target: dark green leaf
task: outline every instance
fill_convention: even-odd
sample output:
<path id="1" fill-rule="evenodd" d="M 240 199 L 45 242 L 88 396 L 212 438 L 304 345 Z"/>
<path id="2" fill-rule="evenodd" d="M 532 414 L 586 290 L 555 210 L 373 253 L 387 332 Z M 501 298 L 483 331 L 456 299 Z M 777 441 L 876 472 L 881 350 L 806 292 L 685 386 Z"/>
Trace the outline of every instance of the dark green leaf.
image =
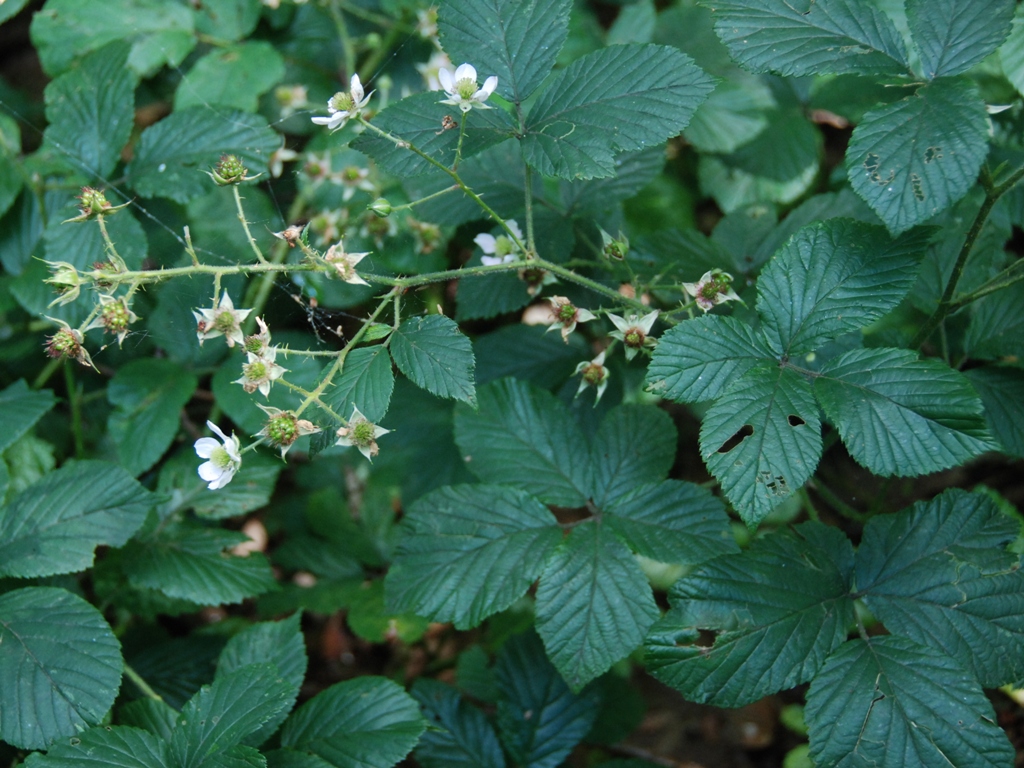
<path id="1" fill-rule="evenodd" d="M 395 381 L 391 366 L 391 360 L 385 348 L 381 346 L 353 349 L 346 358 L 340 375 L 324 394 L 324 401 L 340 415 L 346 418 L 351 417 L 355 406 L 370 422 L 377 424 L 386 414 L 390 403 Z"/>
<path id="2" fill-rule="evenodd" d="M 1015 6 L 1014 0 L 975 0 L 969 3 L 961 3 L 956 0 L 906 0 L 907 20 L 913 40 L 921 55 L 921 67 L 926 78 L 930 79 L 963 73 L 994 51 L 1009 34 Z"/>
<path id="3" fill-rule="evenodd" d="M 19 13 L 27 4 L 29 0 L 7 0 L 0 8 L 0 23 L 9 20 Z"/>
<path id="4" fill-rule="evenodd" d="M 169 496 L 168 508 L 175 510 L 192 508 L 201 518 L 220 519 L 237 516 L 265 506 L 271 497 L 279 474 L 285 466 L 281 461 L 264 453 L 247 454 L 241 468 L 226 487 L 213 491 L 209 490 L 206 482 L 199 477 L 197 469 L 202 460 L 197 458 L 192 447 L 188 446 L 176 454 L 161 468 L 158 483 L 158 491 Z"/>
<path id="5" fill-rule="evenodd" d="M 665 148 L 659 145 L 637 152 L 623 153 L 614 159 L 615 172 L 613 176 L 572 182 L 561 182 L 561 197 L 567 215 L 599 214 L 622 201 L 633 197 L 658 176 L 665 164 Z"/>
<path id="6" fill-rule="evenodd" d="M 675 49 L 651 45 L 624 45 L 610 47 L 581 58 L 554 76 L 530 111 L 522 146 L 524 159 L 544 174 L 569 179 L 586 179 L 614 175 L 614 156 L 620 152 L 638 150 L 661 143 L 682 131 L 712 88 L 711 80 L 689 57 Z"/>
<path id="7" fill-rule="evenodd" d="M 992 707 L 975 680 L 950 657 L 899 637 L 886 636 L 848 642 L 832 655 L 809 689 L 805 714 L 808 726 L 812 757 L 816 765 L 871 766 L 878 768 L 931 768 L 938 765 L 1002 768 L 1013 763 L 1014 750 L 996 722 Z"/>
<path id="8" fill-rule="evenodd" d="M 477 385 L 481 386 L 499 378 L 512 376 L 548 389 L 561 385 L 572 375 L 577 364 L 593 353 L 579 334 L 570 335 L 569 343 L 563 342 L 559 333 L 548 333 L 546 328 L 518 323 L 504 326 L 493 332 L 479 336 L 474 341 Z"/>
<path id="9" fill-rule="evenodd" d="M 829 419 L 836 425 L 850 454 L 873 473 L 885 476 L 914 476 L 933 472 L 960 464 L 994 447 L 984 420 L 982 403 L 964 376 L 936 359 L 919 359 L 916 352 L 896 349 L 857 349 L 846 353 L 825 364 L 814 383 L 814 391 Z"/>
<path id="10" fill-rule="evenodd" d="M 984 406 L 986 422 L 993 435 L 997 438 L 1004 452 L 1024 459 L 1024 371 L 1016 368 L 987 366 L 968 370 L 964 374 L 979 395 Z"/>
<path id="11" fill-rule="evenodd" d="M 124 726 L 106 726 L 87 729 L 71 739 L 56 742 L 45 755 L 35 753 L 25 763 L 26 768 L 109 768 L 165 768 L 172 763 L 167 744 L 156 735 L 137 728 Z"/>
<path id="12" fill-rule="evenodd" d="M 605 509 L 604 522 L 637 553 L 662 562 L 694 564 L 703 562 L 719 555 L 735 553 L 737 549 L 722 502 L 708 490 L 691 483 L 674 480 L 642 485 L 615 499 Z"/>
<path id="13" fill-rule="evenodd" d="M 4 451 L 30 430 L 40 418 L 54 406 L 55 400 L 52 390 L 46 389 L 31 391 L 24 380 L 18 380 L 0 392 L 0 452 Z"/>
<path id="14" fill-rule="evenodd" d="M 591 446 L 591 453 L 595 476 L 593 494 L 593 500 L 599 507 L 603 507 L 636 488 L 639 484 L 661 480 L 666 476 L 674 461 L 678 436 L 671 418 L 663 411 L 651 406 L 633 405 L 619 405 L 605 417 Z"/>
<path id="15" fill-rule="evenodd" d="M 162 700 L 147 698 L 139 698 L 118 707 L 117 712 L 117 719 L 119 724 L 142 729 L 165 740 L 169 740 L 176 725 L 178 712 Z"/>
<path id="16" fill-rule="evenodd" d="M 1024 673 L 1024 573 L 1019 556 L 1005 552 L 1005 546 L 1016 538 L 1020 526 L 987 497 L 953 488 L 928 502 L 919 502 L 906 511 L 869 520 L 856 559 L 856 584 L 874 615 L 892 632 L 952 656 L 987 688 L 1018 681 Z"/>
<path id="17" fill-rule="evenodd" d="M 403 534 L 386 581 L 389 604 L 400 610 L 412 610 L 435 621 L 452 622 L 460 629 L 476 626 L 489 615 L 505 609 L 522 596 L 539 575 L 549 552 L 562 536 L 553 514 L 525 492 L 499 486 L 473 485 L 442 488 L 419 499 L 408 508 L 403 524 Z"/>
<path id="18" fill-rule="evenodd" d="M 460 321 L 479 319 L 488 319 L 509 312 L 513 312 L 526 306 L 531 299 L 526 283 L 513 273 L 467 276 L 459 280 L 456 295 L 456 318 Z M 475 258 L 468 266 L 479 266 L 482 262 L 477 263 Z"/>
<path id="19" fill-rule="evenodd" d="M 588 446 L 581 431 L 564 408 L 550 393 L 514 379 L 503 379 L 480 388 L 478 410 L 459 405 L 455 417 L 456 441 L 470 469 L 484 481 L 519 486 L 546 503 L 564 506 L 582 506 L 590 495 L 593 484 L 593 475 Z"/>
<path id="20" fill-rule="evenodd" d="M 106 246 L 99 228 L 91 222 L 71 223 L 64 224 L 62 220 L 79 215 L 77 206 L 65 205 L 51 220 L 42 235 L 47 254 L 52 261 L 66 261 L 81 269 L 92 270 L 94 263 L 108 261 Z M 148 244 L 143 228 L 130 210 L 124 209 L 105 221 L 111 241 L 116 244 L 119 254 L 130 269 L 140 269 L 147 254 Z M 51 292 L 46 299 L 47 303 L 55 297 Z M 45 311 L 51 316 L 58 307 Z"/>
<path id="21" fill-rule="evenodd" d="M 1019 93 L 1024 92 L 1024 7 L 1017 6 L 1010 34 L 1006 41 L 999 50 L 999 57 L 1004 75 L 1012 83 Z"/>
<path id="22" fill-rule="evenodd" d="M 968 79 L 941 79 L 918 89 L 914 95 L 868 113 L 854 131 L 846 155 L 847 172 L 853 188 L 879 216 L 893 234 L 901 233 L 941 212 L 962 198 L 974 184 L 988 149 L 988 122 L 984 103 L 976 88 Z"/>
<path id="23" fill-rule="evenodd" d="M 411 693 L 420 704 L 431 726 L 424 734 L 415 751 L 416 760 L 425 768 L 505 768 L 505 760 L 500 744 L 493 728 L 483 713 L 464 700 L 455 689 L 438 681 L 422 678 L 413 686 Z"/>
<path id="24" fill-rule="evenodd" d="M 793 370 L 769 363 L 760 363 L 745 373 L 707 412 L 701 428 L 700 441 L 701 453 L 712 474 L 720 480 L 723 492 L 749 527 L 755 527 L 775 507 L 795 492 L 811 476 L 821 456 L 822 444 L 818 411 L 809 383 Z"/>
<path id="25" fill-rule="evenodd" d="M 281 735 L 282 746 L 321 758 L 320 767 L 325 763 L 336 768 L 390 768 L 409 753 L 427 726 L 416 702 L 397 684 L 380 677 L 362 677 L 334 685 L 319 694 L 298 709 L 286 723 Z"/>
<path id="26" fill-rule="evenodd" d="M 438 15 L 438 31 L 441 43 L 453 63 L 470 62 L 476 64 L 480 85 L 490 74 L 498 77 L 497 94 L 515 103 L 520 103 L 528 97 L 550 72 L 567 35 L 571 0 L 467 0 L 463 2 L 441 4 Z"/>
<path id="27" fill-rule="evenodd" d="M 985 359 L 996 359 L 1010 356 L 1024 359 L 1024 282 L 1018 282 L 981 299 L 974 304 L 964 343 L 969 354 L 973 357 Z"/>
<path id="28" fill-rule="evenodd" d="M 47 587 L 28 587 L 0 594 L 0 703 L 4 712 L 0 722 L 0 738 L 20 749 L 43 749 L 57 738 L 75 736 L 84 728 L 101 720 L 112 706 L 120 686 L 123 663 L 119 643 L 100 612 L 80 598 L 62 589 Z"/>
<path id="29" fill-rule="evenodd" d="M 597 520 L 590 520 L 572 529 L 553 552 L 542 574 L 537 592 L 537 630 L 553 663 L 572 688 L 577 691 L 637 648 L 659 613 L 646 578 L 633 556 L 611 529 Z"/>
<path id="30" fill-rule="evenodd" d="M 792 529 L 782 529 L 753 541 L 748 551 L 711 560 L 676 582 L 669 595 L 674 608 L 652 630 L 646 641 L 646 663 L 653 675 L 694 701 L 728 707 L 742 706 L 775 692 L 807 681 L 815 676 L 831 652 L 844 642 L 854 615 L 850 594 L 855 555 L 849 541 L 839 530 L 809 521 Z M 699 642 L 699 630 L 714 632 L 714 643 Z"/>
<path id="31" fill-rule="evenodd" d="M 23 577 L 45 576 L 82 570 L 92 566 L 95 548 L 100 545 L 121 546 L 140 528 L 157 499 L 117 465 L 96 461 L 84 461 L 69 464 L 47 475 L 0 508 L 0 575 Z"/>
<path id="32" fill-rule="evenodd" d="M 251 34 L 259 22 L 262 5 L 258 0 L 204 0 L 196 9 L 196 27 L 200 32 L 222 40 L 236 41 Z"/>
<path id="33" fill-rule="evenodd" d="M 455 322 L 442 315 L 429 315 L 406 319 L 392 335 L 390 351 L 398 368 L 417 385 L 438 397 L 460 400 L 471 404 L 475 402 L 474 360 L 471 342 L 459 330 Z"/>
<path id="34" fill-rule="evenodd" d="M 385 602 L 385 587 L 382 579 L 378 579 L 371 582 L 363 582 L 353 591 L 351 602 L 346 618 L 350 629 L 360 638 L 372 643 L 382 643 L 396 640 L 409 644 L 419 641 L 429 629 L 429 621 L 423 617 L 410 613 L 397 612 L 389 609 Z"/>
<path id="35" fill-rule="evenodd" d="M 734 79 L 721 81 L 707 99 L 696 112 L 684 133 L 687 140 L 702 153 L 731 153 L 750 142 L 768 126 L 767 114 L 775 104 L 769 89 L 762 81 L 752 76 L 737 75 Z"/>
<path id="36" fill-rule="evenodd" d="M 271 44 L 263 41 L 248 41 L 237 45 L 215 49 L 197 61 L 186 74 L 175 93 L 174 110 L 181 110 L 192 107 L 217 105 L 249 112 L 256 111 L 259 97 L 278 83 L 285 76 L 285 61 Z"/>

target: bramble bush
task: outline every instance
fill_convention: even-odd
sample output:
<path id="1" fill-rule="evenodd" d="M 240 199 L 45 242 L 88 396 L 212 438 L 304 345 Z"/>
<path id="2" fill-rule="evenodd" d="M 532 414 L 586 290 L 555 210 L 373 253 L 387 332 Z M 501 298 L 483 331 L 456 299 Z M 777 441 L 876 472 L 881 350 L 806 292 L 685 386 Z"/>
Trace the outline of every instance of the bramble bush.
<path id="1" fill-rule="evenodd" d="M 1024 217 L 1024 8 L 1009 0 L 646 0 L 604 6 L 561 0 L 281 0 L 46 0 L 6 0 L 0 22 L 31 16 L 31 39 L 48 79 L 42 107 L 14 86 L 0 85 L 0 259 L 3 264 L 0 421 L 0 759 L 34 768 L 116 765 L 125 768 L 389 768 L 407 757 L 423 767 L 555 768 L 584 742 L 592 765 L 652 766 L 615 748 L 641 716 L 626 681 L 637 666 L 694 702 L 734 708 L 800 685 L 808 743 L 788 755 L 787 766 L 1011 766 L 1015 753 L 983 688 L 1024 687 L 1024 582 L 1020 515 L 1002 495 L 952 468 L 1024 456 L 1024 262 L 1018 256 Z M 302 634 L 342 613 L 352 642 L 384 649 L 376 666 L 316 668 Z"/>

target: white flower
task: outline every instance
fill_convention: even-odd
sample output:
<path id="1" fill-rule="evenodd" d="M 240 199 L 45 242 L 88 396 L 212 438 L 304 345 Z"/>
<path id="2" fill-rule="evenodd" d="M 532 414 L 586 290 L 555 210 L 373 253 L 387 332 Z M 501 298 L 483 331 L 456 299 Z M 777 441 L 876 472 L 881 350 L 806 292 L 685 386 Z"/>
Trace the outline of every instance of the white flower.
<path id="1" fill-rule="evenodd" d="M 595 315 L 588 310 L 575 307 L 565 296 L 556 296 L 547 298 L 552 306 L 552 310 L 555 320 L 548 328 L 548 333 L 557 328 L 561 330 L 561 334 L 564 342 L 568 344 L 568 337 L 575 330 L 577 323 L 587 322 L 596 319 Z"/>
<path id="2" fill-rule="evenodd" d="M 353 413 L 346 426 L 339 428 L 336 433 L 337 437 L 336 446 L 355 446 L 367 459 L 372 461 L 372 457 L 377 455 L 379 451 L 376 439 L 390 431 L 372 423 L 361 413 L 357 407 L 353 406 Z"/>
<path id="3" fill-rule="evenodd" d="M 376 189 L 375 185 L 369 180 L 369 169 L 353 165 L 344 168 L 339 172 L 331 174 L 331 181 L 344 187 L 343 202 L 348 202 L 358 190 L 374 193 Z"/>
<path id="4" fill-rule="evenodd" d="M 474 238 L 474 242 L 482 249 L 485 255 L 481 259 L 482 265 L 489 266 L 516 261 L 520 254 L 519 247 L 508 236 L 503 234 L 496 237 L 486 233 L 481 233 Z M 515 221 L 510 219 L 506 223 L 509 229 L 515 234 L 517 239 L 521 242 L 523 237 L 520 229 Z"/>
<path id="5" fill-rule="evenodd" d="M 220 444 L 215 438 L 203 437 L 195 442 L 194 447 L 198 457 L 209 460 L 198 467 L 198 473 L 201 478 L 208 483 L 208 489 L 217 490 L 227 485 L 241 466 L 240 441 L 233 433 L 229 439 L 212 421 L 207 421 L 207 425 L 220 439 Z"/>
<path id="6" fill-rule="evenodd" d="M 482 87 L 478 88 L 477 79 L 477 73 L 474 67 L 467 63 L 463 63 L 455 71 L 454 75 L 446 68 L 439 69 L 438 78 L 440 84 L 449 98 L 439 103 L 457 106 L 465 113 L 474 108 L 491 109 L 484 102 L 494 91 L 498 82 L 497 76 L 491 76 L 487 78 Z"/>
<path id="7" fill-rule="evenodd" d="M 335 268 L 340 278 L 347 283 L 359 285 L 370 285 L 358 275 L 355 269 L 356 265 L 367 256 L 369 252 L 359 253 L 345 253 L 342 241 L 330 247 L 323 258 Z"/>
<path id="8" fill-rule="evenodd" d="M 357 74 L 352 76 L 350 83 L 350 90 L 346 92 L 337 92 L 328 102 L 329 117 L 313 117 L 312 120 L 315 124 L 327 126 L 329 130 L 334 131 L 342 127 L 348 119 L 357 117 L 362 109 L 366 107 L 373 92 L 364 96 L 364 89 Z"/>
<path id="9" fill-rule="evenodd" d="M 588 386 L 596 387 L 595 407 L 605 391 L 610 373 L 604 365 L 605 354 L 603 350 L 599 355 L 589 362 L 581 362 L 576 368 L 573 374 L 582 374 L 582 378 L 575 397 L 579 396 Z"/>
<path id="10" fill-rule="evenodd" d="M 625 318 L 612 314 L 607 315 L 617 329 L 610 333 L 611 337 L 621 340 L 625 347 L 626 360 L 631 360 L 641 348 L 656 346 L 656 340 L 649 336 L 651 329 L 659 314 L 657 309 L 641 318 L 635 314 Z"/>
<path id="11" fill-rule="evenodd" d="M 258 390 L 267 398 L 272 384 L 283 375 L 287 370 L 275 363 L 277 347 L 265 346 L 258 354 L 247 350 L 247 361 L 242 367 L 243 376 L 234 382 L 242 385 L 244 390 L 250 394 Z M 247 337 L 246 342 L 247 348 L 251 339 L 256 339 L 260 337 Z"/>
<path id="12" fill-rule="evenodd" d="M 705 313 L 717 305 L 729 301 L 742 301 L 732 288 L 733 276 L 719 269 L 715 269 L 707 272 L 696 283 L 683 283 L 682 287 L 686 293 L 695 298 L 697 304 Z"/>
<path id="13" fill-rule="evenodd" d="M 233 347 L 235 343 L 243 344 L 244 336 L 241 329 L 241 324 L 252 310 L 248 309 L 235 309 L 226 289 L 219 303 L 209 309 L 193 310 L 193 314 L 197 321 L 197 335 L 201 345 L 205 339 L 224 335 L 229 347 Z"/>

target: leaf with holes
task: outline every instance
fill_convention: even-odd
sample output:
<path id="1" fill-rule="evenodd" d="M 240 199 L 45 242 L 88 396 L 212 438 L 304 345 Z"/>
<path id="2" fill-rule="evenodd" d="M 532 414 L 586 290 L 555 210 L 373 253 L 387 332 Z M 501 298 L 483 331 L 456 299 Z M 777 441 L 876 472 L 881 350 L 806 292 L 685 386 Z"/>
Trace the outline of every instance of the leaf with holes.
<path id="1" fill-rule="evenodd" d="M 915 94 L 867 113 L 853 132 L 846 155 L 846 165 L 851 186 L 879 216 L 893 234 L 901 233 L 941 212 L 962 198 L 974 184 L 982 163 L 988 152 L 988 121 L 984 103 L 976 87 L 967 79 L 940 79 L 918 89 Z"/>
<path id="2" fill-rule="evenodd" d="M 744 374 L 707 412 L 700 431 L 701 454 L 711 472 L 721 483 L 723 492 L 749 527 L 754 528 L 779 504 L 798 490 L 812 474 L 821 456 L 822 443 L 818 410 L 809 383 L 793 370 L 768 363 L 759 363 Z"/>
<path id="3" fill-rule="evenodd" d="M 425 732 L 415 750 L 416 761 L 425 768 L 505 768 L 505 759 L 496 733 L 484 714 L 461 697 L 455 689 L 436 680 L 421 678 L 413 686 L 411 694 L 419 702 L 432 727 Z"/>
<path id="4" fill-rule="evenodd" d="M 471 342 L 459 330 L 455 322 L 442 315 L 429 315 L 405 320 L 392 335 L 390 351 L 397 366 L 414 383 L 436 396 L 474 404 L 476 399 L 474 375 L 474 359 Z"/>
<path id="5" fill-rule="evenodd" d="M 954 0 L 906 0 L 907 21 L 913 40 L 921 55 L 921 67 L 927 79 L 962 74 L 998 48 L 1010 32 L 1015 6 L 1014 0 L 981 0 L 965 3 Z"/>
<path id="6" fill-rule="evenodd" d="M 741 706 L 812 679 L 825 663 L 829 654 L 843 643 L 854 617 L 851 595 L 854 555 L 850 542 L 839 530 L 809 521 L 791 529 L 781 529 L 752 542 L 747 552 L 712 559 L 675 583 L 669 593 L 672 610 L 652 629 L 645 643 L 646 664 L 653 675 L 693 701 L 728 707 Z M 711 645 L 701 639 L 700 630 L 716 633 Z"/>
<path id="7" fill-rule="evenodd" d="M 920 359 L 913 351 L 894 349 L 855 349 L 827 362 L 814 382 L 814 390 L 827 416 L 836 426 L 853 458 L 876 474 L 884 476 L 914 476 L 938 471 L 961 463 L 995 447 L 984 420 L 982 403 L 964 375 L 935 359 Z"/>
<path id="8" fill-rule="evenodd" d="M 663 411 L 650 406 L 623 404 L 613 409 L 604 419 L 591 445 L 591 452 L 594 469 L 593 501 L 602 507 L 636 488 L 639 484 L 663 479 L 673 464 L 678 436 L 671 418 Z"/>

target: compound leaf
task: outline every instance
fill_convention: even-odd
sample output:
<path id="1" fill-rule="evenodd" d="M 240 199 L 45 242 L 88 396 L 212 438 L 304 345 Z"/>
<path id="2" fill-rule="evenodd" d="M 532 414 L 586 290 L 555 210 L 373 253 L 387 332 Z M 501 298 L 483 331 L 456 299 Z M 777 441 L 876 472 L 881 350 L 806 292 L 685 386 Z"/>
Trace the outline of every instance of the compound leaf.
<path id="1" fill-rule="evenodd" d="M 420 704 L 432 727 L 424 733 L 415 751 L 417 762 L 426 768 L 505 768 L 505 760 L 497 735 L 484 714 L 464 700 L 455 689 L 436 680 L 422 678 L 413 685 L 411 693 Z"/>
<path id="2" fill-rule="evenodd" d="M 663 479 L 673 464 L 678 437 L 674 424 L 668 414 L 656 407 L 631 404 L 625 404 L 614 408 L 604 419 L 590 447 L 595 475 L 593 497 L 594 502 L 602 507 L 634 489 L 639 484 Z"/>
<path id="3" fill-rule="evenodd" d="M 460 332 L 456 323 L 443 315 L 428 315 L 405 320 L 393 334 L 391 340 L 391 354 L 398 368 L 417 385 L 439 397 L 460 400 L 471 404 L 475 403 L 474 359 L 471 342 Z"/>
<path id="4" fill-rule="evenodd" d="M 123 726 L 90 727 L 72 739 L 55 743 L 45 755 L 37 753 L 31 755 L 25 762 L 26 768 L 165 768 L 172 762 L 167 743 L 154 734 L 139 728 Z"/>
<path id="5" fill-rule="evenodd" d="M 814 678 L 830 653 L 844 642 L 854 615 L 850 592 L 854 562 L 853 546 L 839 530 L 811 521 L 791 529 L 782 529 L 754 541 L 746 552 L 712 559 L 675 583 L 669 594 L 673 608 L 652 630 L 645 643 L 647 665 L 652 674 L 693 701 L 735 708 Z M 700 629 L 715 632 L 713 645 L 698 643 Z"/>
<path id="6" fill-rule="evenodd" d="M 0 452 L 12 445 L 32 428 L 40 418 L 52 408 L 56 401 L 52 391 L 48 389 L 31 390 L 23 379 L 19 379 L 5 389 L 0 394 Z"/>
<path id="7" fill-rule="evenodd" d="M 906 9 L 908 25 L 915 44 L 921 54 L 921 67 L 926 79 L 961 74 L 993 52 L 1007 37 L 1010 32 L 1015 6 L 1014 0 L 977 0 L 967 3 L 950 0 L 906 0 Z"/>

